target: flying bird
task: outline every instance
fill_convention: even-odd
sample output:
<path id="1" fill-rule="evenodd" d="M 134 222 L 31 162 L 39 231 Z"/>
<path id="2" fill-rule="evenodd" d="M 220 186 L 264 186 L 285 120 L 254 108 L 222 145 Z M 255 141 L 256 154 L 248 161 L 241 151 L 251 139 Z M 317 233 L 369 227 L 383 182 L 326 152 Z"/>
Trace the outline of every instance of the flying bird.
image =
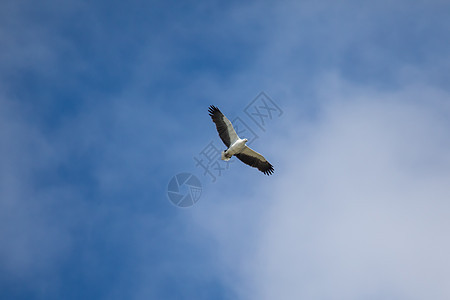
<path id="1" fill-rule="evenodd" d="M 210 105 L 208 112 L 215 124 L 220 137 L 223 142 L 228 148 L 221 153 L 221 159 L 225 161 L 229 161 L 234 154 L 240 161 L 250 166 L 255 167 L 260 171 L 267 175 L 271 175 L 274 171 L 273 166 L 260 154 L 250 148 L 245 144 L 249 140 L 239 138 L 231 123 L 217 107 Z"/>

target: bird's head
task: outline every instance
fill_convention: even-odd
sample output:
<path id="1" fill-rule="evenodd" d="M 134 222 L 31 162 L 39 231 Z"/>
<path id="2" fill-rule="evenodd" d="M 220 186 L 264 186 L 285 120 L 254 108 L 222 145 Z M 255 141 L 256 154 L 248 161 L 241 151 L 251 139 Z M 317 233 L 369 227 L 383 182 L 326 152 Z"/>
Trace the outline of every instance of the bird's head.
<path id="1" fill-rule="evenodd" d="M 245 143 L 248 142 L 248 139 L 244 138 L 243 140 Z"/>

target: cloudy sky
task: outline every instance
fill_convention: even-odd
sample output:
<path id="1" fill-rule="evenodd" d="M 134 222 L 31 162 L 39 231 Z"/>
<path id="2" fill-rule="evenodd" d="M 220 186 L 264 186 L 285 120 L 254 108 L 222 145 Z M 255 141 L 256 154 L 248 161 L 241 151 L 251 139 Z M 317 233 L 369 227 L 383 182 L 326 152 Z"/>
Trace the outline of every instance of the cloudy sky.
<path id="1" fill-rule="evenodd" d="M 246 1 L 102 1 L 8 0 L 0 2 L 0 293 L 2 299 L 450 299 L 450 183 L 450 3 L 446 1 Z M 213 103 L 232 119 L 238 117 L 256 134 L 251 146 L 265 155 L 275 168 L 275 174 L 269 177 L 236 161 L 213 180 L 194 160 L 210 142 L 223 149 L 206 109 Z M 192 173 L 202 182 L 202 197 L 190 208 L 178 208 L 168 200 L 167 189 L 172 176 L 182 172 Z M 260 127 L 246 113 L 246 108 L 262 91 L 282 110 Z"/>

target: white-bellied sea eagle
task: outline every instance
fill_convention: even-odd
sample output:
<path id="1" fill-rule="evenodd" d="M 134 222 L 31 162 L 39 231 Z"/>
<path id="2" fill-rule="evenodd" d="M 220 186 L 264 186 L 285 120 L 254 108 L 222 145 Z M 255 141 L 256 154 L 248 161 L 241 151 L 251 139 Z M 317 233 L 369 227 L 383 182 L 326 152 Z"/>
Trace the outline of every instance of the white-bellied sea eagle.
<path id="1" fill-rule="evenodd" d="M 221 159 L 227 161 L 234 155 L 235 156 L 244 163 L 250 166 L 255 167 L 260 171 L 267 175 L 271 175 L 274 171 L 273 166 L 260 154 L 250 148 L 245 143 L 249 140 L 245 139 L 240 139 L 233 127 L 232 124 L 217 107 L 211 105 L 209 108 L 209 114 L 215 124 L 220 137 L 224 143 L 229 148 L 221 152 Z"/>

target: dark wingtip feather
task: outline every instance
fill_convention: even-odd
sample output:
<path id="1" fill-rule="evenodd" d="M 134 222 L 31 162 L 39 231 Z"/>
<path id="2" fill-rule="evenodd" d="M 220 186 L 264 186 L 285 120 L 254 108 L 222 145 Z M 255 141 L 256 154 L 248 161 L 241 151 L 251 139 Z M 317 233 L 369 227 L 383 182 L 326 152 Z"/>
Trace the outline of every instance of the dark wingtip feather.
<path id="1" fill-rule="evenodd" d="M 268 176 L 273 174 L 274 173 L 274 169 L 272 165 L 270 163 L 269 166 L 266 170 L 265 169 L 263 173 L 266 175 L 268 175 Z"/>
<path id="2" fill-rule="evenodd" d="M 208 109 L 209 114 L 212 118 L 216 112 L 219 112 L 220 114 L 220 110 L 216 107 L 212 105 L 210 105 Z"/>

